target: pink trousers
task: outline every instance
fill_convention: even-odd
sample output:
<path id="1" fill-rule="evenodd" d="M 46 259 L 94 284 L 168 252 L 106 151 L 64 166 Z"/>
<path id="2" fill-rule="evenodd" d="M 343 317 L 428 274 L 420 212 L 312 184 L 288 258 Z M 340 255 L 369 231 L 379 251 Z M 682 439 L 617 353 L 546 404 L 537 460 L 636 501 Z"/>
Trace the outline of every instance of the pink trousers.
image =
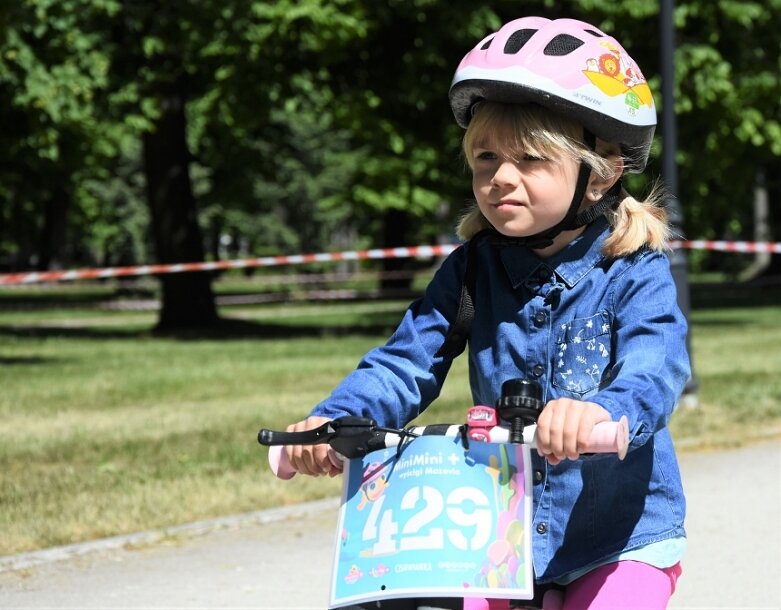
<path id="1" fill-rule="evenodd" d="M 599 567 L 568 585 L 564 591 L 549 590 L 543 599 L 543 610 L 666 610 L 670 598 L 675 590 L 677 580 L 682 571 L 679 563 L 663 570 L 644 563 L 633 561 L 620 561 Z M 465 610 L 505 610 L 510 607 L 506 600 L 465 600 L 464 606 Z"/>

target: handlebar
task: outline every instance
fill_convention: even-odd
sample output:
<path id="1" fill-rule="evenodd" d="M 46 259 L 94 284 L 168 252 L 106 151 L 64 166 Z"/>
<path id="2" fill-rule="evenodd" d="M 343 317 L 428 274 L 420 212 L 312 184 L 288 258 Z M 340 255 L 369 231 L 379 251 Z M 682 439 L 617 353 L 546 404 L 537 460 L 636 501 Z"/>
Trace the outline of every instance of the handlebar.
<path id="1" fill-rule="evenodd" d="M 466 423 L 461 425 L 439 424 L 398 429 L 381 427 L 369 418 L 350 416 L 335 419 L 311 430 L 300 432 L 281 432 L 265 429 L 259 431 L 258 440 L 261 445 L 270 446 L 269 463 L 275 475 L 283 479 L 290 479 L 296 473 L 282 449 L 282 445 L 329 443 L 329 458 L 335 467 L 341 471 L 343 459 L 361 457 L 374 450 L 397 446 L 406 439 L 433 434 L 454 437 L 461 435 L 466 446 L 469 441 L 523 444 L 536 448 L 536 420 L 543 408 L 542 388 L 536 380 L 511 379 L 503 383 L 500 397 L 494 407 L 478 405 L 468 409 Z M 625 457 L 628 447 L 628 419 L 624 416 L 617 422 L 602 422 L 594 426 L 589 442 L 583 453 L 616 453 L 621 460 Z"/>
<path id="2" fill-rule="evenodd" d="M 504 443 L 511 442 L 512 427 L 504 425 L 494 425 L 490 427 L 444 424 L 437 424 L 426 426 L 415 426 L 404 429 L 381 428 L 371 419 L 351 417 L 346 417 L 327 422 L 319 427 L 305 432 L 283 432 L 261 429 L 258 435 L 258 443 L 270 447 L 268 459 L 272 471 L 279 478 L 286 480 L 292 478 L 296 473 L 288 459 L 283 446 L 293 444 L 317 444 L 326 443 L 330 444 L 329 459 L 336 468 L 342 468 L 344 458 L 360 457 L 374 450 L 397 446 L 406 439 L 435 434 L 450 437 L 464 436 L 470 441 Z M 602 422 L 595 425 L 584 453 L 616 453 L 619 459 L 624 459 L 628 446 L 628 422 L 625 415 L 617 422 Z M 523 443 L 536 448 L 536 424 L 531 424 L 523 428 Z"/>

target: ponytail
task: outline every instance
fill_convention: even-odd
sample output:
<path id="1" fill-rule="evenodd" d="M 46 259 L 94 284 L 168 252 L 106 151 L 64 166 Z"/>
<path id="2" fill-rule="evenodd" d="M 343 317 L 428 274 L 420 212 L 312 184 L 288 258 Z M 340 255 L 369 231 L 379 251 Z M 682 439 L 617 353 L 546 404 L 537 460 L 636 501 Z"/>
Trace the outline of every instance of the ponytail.
<path id="1" fill-rule="evenodd" d="M 484 216 L 475 201 L 473 202 L 461 218 L 460 218 L 456 228 L 456 234 L 462 240 L 467 241 L 479 232 L 492 226 Z"/>
<path id="2" fill-rule="evenodd" d="M 607 213 L 608 220 L 612 228 L 610 235 L 606 239 L 602 248 L 603 255 L 613 258 L 629 255 L 644 247 L 661 252 L 669 248 L 667 243 L 671 236 L 671 230 L 667 221 L 667 215 L 662 205 L 664 194 L 663 190 L 657 182 L 647 198 L 641 201 L 630 195 L 626 191 L 622 191 L 622 200 L 616 209 Z"/>

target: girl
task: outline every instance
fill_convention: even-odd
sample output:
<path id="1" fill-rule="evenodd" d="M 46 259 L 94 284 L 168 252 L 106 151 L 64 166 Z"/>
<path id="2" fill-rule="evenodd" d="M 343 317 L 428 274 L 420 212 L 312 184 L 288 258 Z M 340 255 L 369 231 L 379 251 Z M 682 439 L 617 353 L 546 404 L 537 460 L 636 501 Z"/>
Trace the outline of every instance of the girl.
<path id="1" fill-rule="evenodd" d="M 644 170 L 656 124 L 653 100 L 640 69 L 616 40 L 585 22 L 530 17 L 512 21 L 480 42 L 459 64 L 449 95 L 457 122 L 466 129 L 462 150 L 472 171 L 476 206 L 463 217 L 458 233 L 469 242 L 446 259 L 420 300 L 413 303 L 387 344 L 368 353 L 357 368 L 305 420 L 287 428 L 292 431 L 306 430 L 338 416 L 361 415 L 395 428 L 409 423 L 438 396 L 453 357 L 464 347 L 460 336 L 468 334 L 470 382 L 475 404 L 494 404 L 505 379 L 533 377 L 544 386 L 546 405 L 538 421 L 538 455 L 534 456 L 533 558 L 536 584 L 562 589 L 563 608 L 665 608 L 674 589 L 685 544 L 684 499 L 677 462 L 667 424 L 690 372 L 685 343 L 686 323 L 676 304 L 676 290 L 664 251 L 669 229 L 657 200 L 639 201 L 622 189 L 622 174 Z M 614 457 L 579 456 L 595 423 L 629 417 L 631 450 L 623 462 Z M 289 461 L 299 472 L 312 475 L 337 474 L 327 455 L 327 446 L 287 447 Z"/>

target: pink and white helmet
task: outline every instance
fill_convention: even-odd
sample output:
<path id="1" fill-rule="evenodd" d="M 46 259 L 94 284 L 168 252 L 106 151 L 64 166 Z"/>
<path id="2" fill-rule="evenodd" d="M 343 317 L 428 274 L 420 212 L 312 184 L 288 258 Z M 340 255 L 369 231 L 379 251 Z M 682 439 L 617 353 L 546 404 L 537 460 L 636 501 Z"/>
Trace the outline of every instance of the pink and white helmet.
<path id="1" fill-rule="evenodd" d="M 508 22 L 497 32 L 488 36 L 464 57 L 457 69 L 449 91 L 450 103 L 458 124 L 466 129 L 471 118 L 473 106 L 481 100 L 509 103 L 537 103 L 574 118 L 599 138 L 621 145 L 623 152 L 630 160 L 628 171 L 641 171 L 647 163 L 656 123 L 656 112 L 652 93 L 637 64 L 615 39 L 588 23 L 571 19 L 550 20 L 542 17 L 525 17 Z"/>

